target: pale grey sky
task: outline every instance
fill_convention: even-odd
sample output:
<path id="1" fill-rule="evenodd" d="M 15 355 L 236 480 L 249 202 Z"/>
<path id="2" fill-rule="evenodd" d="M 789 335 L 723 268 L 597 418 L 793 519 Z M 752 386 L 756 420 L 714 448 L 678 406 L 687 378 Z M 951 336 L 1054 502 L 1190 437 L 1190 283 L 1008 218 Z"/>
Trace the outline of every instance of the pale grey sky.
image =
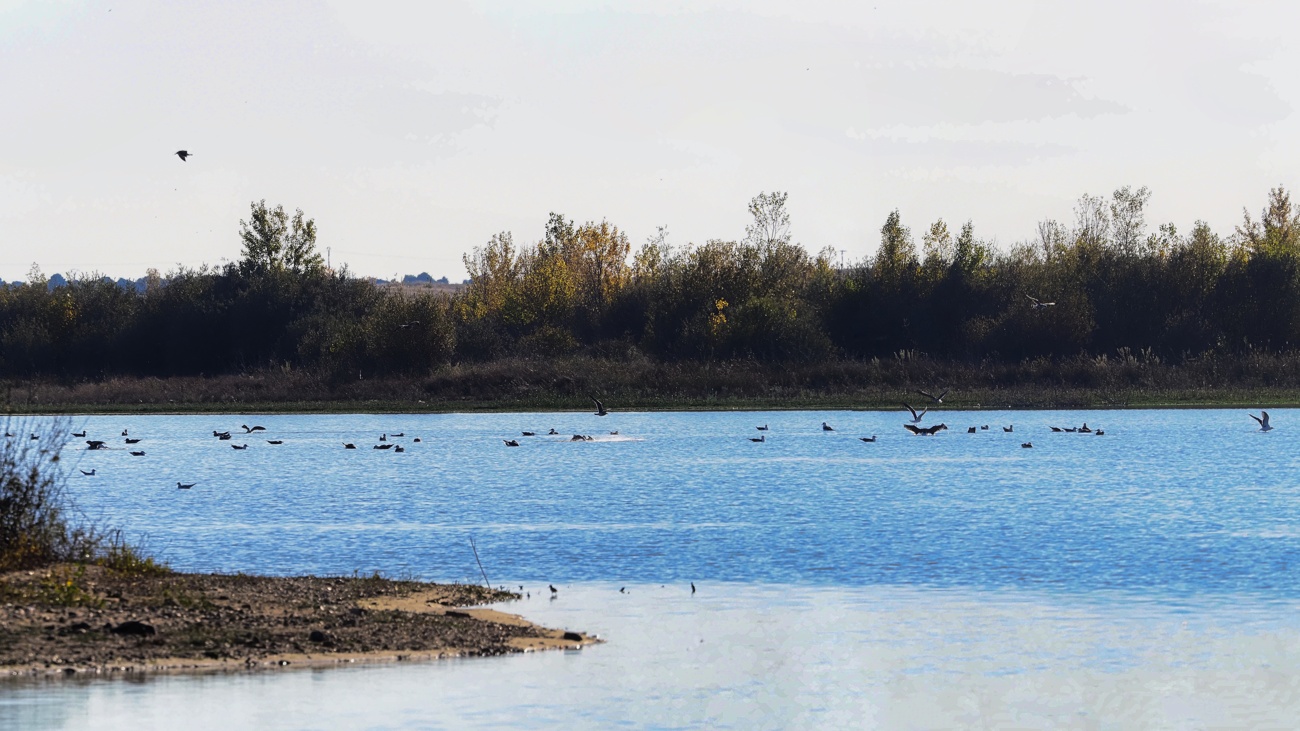
<path id="1" fill-rule="evenodd" d="M 506 229 L 521 243 L 537 240 L 550 210 L 580 221 L 607 218 L 639 244 L 664 224 L 674 244 L 743 236 L 748 200 L 760 191 L 787 190 L 795 238 L 813 251 L 830 245 L 855 260 L 874 251 L 885 216 L 895 207 L 917 234 L 938 216 L 1007 245 L 1031 237 L 1040 218 L 1068 219 L 1081 193 L 1104 195 L 1124 184 L 1151 187 L 1150 225 L 1172 220 L 1184 232 L 1197 217 L 1230 234 L 1244 204 L 1257 213 L 1271 186 L 1300 184 L 1300 73 L 1294 33 L 1300 14 L 1290 3 L 971 2 L 566 2 L 562 3 L 392 2 L 0 2 L 0 279 L 22 279 L 34 261 L 48 274 L 73 270 L 137 278 L 146 269 L 238 258 L 238 223 L 256 198 L 303 210 L 318 222 L 320 245 L 358 274 L 428 273 L 462 278 L 461 254 Z"/>

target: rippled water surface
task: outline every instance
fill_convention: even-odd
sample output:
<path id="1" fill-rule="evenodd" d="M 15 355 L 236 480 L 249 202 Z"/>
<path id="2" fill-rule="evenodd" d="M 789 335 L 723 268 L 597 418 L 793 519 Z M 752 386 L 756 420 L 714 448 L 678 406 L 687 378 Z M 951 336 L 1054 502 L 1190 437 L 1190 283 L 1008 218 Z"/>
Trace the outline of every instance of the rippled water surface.
<path id="1" fill-rule="evenodd" d="M 1263 435 L 1240 409 L 1175 411 L 943 413 L 950 430 L 931 438 L 908 435 L 897 413 L 840 412 L 412 415 L 88 417 L 74 422 L 116 448 L 72 453 L 78 466 L 69 488 L 86 514 L 128 527 L 177 569 L 332 574 L 377 570 L 437 580 L 477 580 L 470 535 L 494 584 L 561 586 L 559 600 L 535 596 L 510 608 L 535 620 L 600 632 L 610 643 L 578 653 L 338 671 L 13 686 L 0 690 L 0 722 L 22 720 L 23 727 L 166 728 L 170 712 L 184 705 L 238 710 L 240 725 L 313 728 L 606 727 L 800 727 L 850 725 L 885 727 L 1118 727 L 1256 725 L 1300 712 L 1295 664 L 1300 596 L 1300 424 L 1294 411 L 1273 412 L 1277 430 Z M 1106 435 L 1053 433 L 1047 427 L 1086 423 Z M 381 434 L 397 434 L 405 453 L 372 449 Z M 118 434 L 142 438 L 143 457 L 129 456 Z M 211 437 L 228 428 L 246 451 Z M 267 432 L 243 436 L 239 424 L 257 421 Z"/>

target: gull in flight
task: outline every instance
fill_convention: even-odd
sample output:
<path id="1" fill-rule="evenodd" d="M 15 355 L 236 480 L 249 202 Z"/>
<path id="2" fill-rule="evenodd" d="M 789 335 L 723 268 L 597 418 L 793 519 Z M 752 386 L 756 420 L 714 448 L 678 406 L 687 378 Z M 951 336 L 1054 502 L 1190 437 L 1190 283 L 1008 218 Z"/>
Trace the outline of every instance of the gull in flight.
<path id="1" fill-rule="evenodd" d="M 608 414 L 608 412 L 601 402 L 597 399 L 593 397 L 589 397 L 595 404 L 597 408 L 595 415 L 600 416 L 604 416 Z"/>
<path id="2" fill-rule="evenodd" d="M 924 396 L 930 399 L 935 403 L 943 403 L 943 399 L 948 393 L 950 389 L 946 389 L 936 396 L 926 391 L 918 389 L 916 392 L 920 395 Z"/>
<path id="3" fill-rule="evenodd" d="M 1273 428 L 1270 424 L 1268 412 L 1264 411 L 1261 411 L 1261 416 L 1258 417 L 1250 413 L 1251 418 L 1255 420 L 1259 423 L 1261 432 L 1266 432 L 1272 430 Z"/>
<path id="4" fill-rule="evenodd" d="M 1031 301 L 1031 305 L 1033 309 L 1044 309 L 1048 307 L 1053 306 L 1057 303 L 1053 302 L 1043 302 L 1038 299 L 1028 295 L 1024 295 Z"/>
<path id="5" fill-rule="evenodd" d="M 185 150 L 180 150 L 174 153 L 174 154 L 178 156 L 183 162 L 187 160 L 187 157 L 193 154 Z"/>
<path id="6" fill-rule="evenodd" d="M 920 423 L 927 412 L 928 408 L 921 410 L 919 413 L 913 408 L 909 404 L 903 403 L 904 407 L 911 413 L 911 423 L 916 424 Z"/>

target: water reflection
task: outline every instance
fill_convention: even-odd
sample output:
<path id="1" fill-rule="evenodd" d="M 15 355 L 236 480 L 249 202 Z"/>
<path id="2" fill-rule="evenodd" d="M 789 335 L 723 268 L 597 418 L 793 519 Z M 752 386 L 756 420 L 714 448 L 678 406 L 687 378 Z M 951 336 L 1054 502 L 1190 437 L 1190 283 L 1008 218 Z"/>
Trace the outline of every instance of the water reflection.
<path id="1" fill-rule="evenodd" d="M 1294 604 L 1255 601 L 1251 597 L 1171 607 L 1128 595 L 1063 600 L 1048 594 L 890 588 L 843 589 L 802 586 L 703 583 L 693 598 L 687 585 L 629 585 L 583 583 L 563 586 L 557 601 L 537 595 L 508 608 L 552 625 L 593 630 L 611 642 L 577 652 L 344 669 L 152 678 L 148 682 L 38 683 L 7 687 L 0 705 L 0 727 L 33 729 L 172 729 L 180 718 L 191 729 L 266 728 L 609 728 L 621 725 L 656 728 L 988 728 L 1286 726 L 1300 713 L 1300 676 L 1293 672 L 1293 659 L 1300 650 L 1300 625 Z"/>

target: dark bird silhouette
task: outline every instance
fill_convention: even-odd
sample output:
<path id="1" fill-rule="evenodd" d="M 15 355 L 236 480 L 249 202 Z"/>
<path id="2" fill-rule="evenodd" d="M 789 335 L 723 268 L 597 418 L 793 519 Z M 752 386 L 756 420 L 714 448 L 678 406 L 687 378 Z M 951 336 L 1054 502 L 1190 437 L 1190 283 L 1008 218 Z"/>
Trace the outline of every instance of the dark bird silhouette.
<path id="1" fill-rule="evenodd" d="M 142 440 L 139 438 L 127 438 L 124 440 L 126 444 L 137 444 Z"/>
<path id="2" fill-rule="evenodd" d="M 535 432 L 524 431 L 523 433 L 522 431 L 522 436 L 528 437 L 535 436 Z"/>
<path id="3" fill-rule="evenodd" d="M 344 443 L 344 448 L 347 449 L 356 449 L 356 448 L 355 444 L 349 443 Z"/>
<path id="4" fill-rule="evenodd" d="M 506 446 L 511 447 L 516 447 L 521 446 L 517 440 L 510 439 L 512 440 L 503 440 Z"/>
<path id="5" fill-rule="evenodd" d="M 821 427 L 823 431 L 834 431 L 834 428 L 830 426 L 827 422 L 823 422 Z"/>
<path id="6" fill-rule="evenodd" d="M 266 431 L 265 427 L 260 426 L 256 426 L 250 427 L 246 425 L 241 425 L 246 433 L 250 433 L 260 431 Z"/>
<path id="7" fill-rule="evenodd" d="M 595 415 L 600 416 L 606 416 L 608 412 L 601 402 L 594 397 L 589 397 L 595 404 L 597 408 Z"/>
<path id="8" fill-rule="evenodd" d="M 180 150 L 174 153 L 174 154 L 178 156 L 183 162 L 187 160 L 188 156 L 191 156 L 192 154 L 185 150 Z"/>
<path id="9" fill-rule="evenodd" d="M 548 435 L 558 435 L 559 433 L 553 428 L 552 428 L 548 431 Z"/>
<path id="10" fill-rule="evenodd" d="M 417 437 L 416 437 L 414 438 L 413 439 L 413 443 L 420 443 L 422 442 L 421 438 Z"/>
<path id="11" fill-rule="evenodd" d="M 1004 434 L 1005 433 L 1012 433 L 1013 431 L 1013 425 L 1008 425 L 1007 427 L 1003 427 Z"/>
<path id="12" fill-rule="evenodd" d="M 404 453 L 405 451 L 404 447 L 400 445 L 399 445 L 395 447 L 393 451 L 396 453 Z"/>
<path id="13" fill-rule="evenodd" d="M 375 445 L 372 449 L 378 449 L 382 450 L 391 449 L 394 445 L 390 443 L 388 444 Z"/>
<path id="14" fill-rule="evenodd" d="M 129 453 L 133 456 L 145 456 L 146 453 L 143 451 L 133 451 Z"/>
<path id="15" fill-rule="evenodd" d="M 190 489 L 198 483 L 191 483 L 187 484 L 177 481 L 177 489 Z"/>
<path id="16" fill-rule="evenodd" d="M 696 593 L 696 588 L 692 581 L 690 584 L 691 588 L 691 593 L 692 595 Z"/>
<path id="17" fill-rule="evenodd" d="M 766 424 L 761 426 L 757 426 L 756 429 L 760 431 L 768 431 L 770 427 Z"/>
<path id="18" fill-rule="evenodd" d="M 387 440 L 387 434 L 385 433 L 386 434 L 381 434 L 381 437 L 377 440 L 381 442 L 386 442 Z"/>
<path id="19" fill-rule="evenodd" d="M 267 440 L 267 443 L 273 445 L 279 445 L 283 444 L 283 440 Z"/>
<path id="20" fill-rule="evenodd" d="M 1104 430 L 1100 429 L 1098 429 L 1093 433 L 1098 436 L 1102 436 L 1105 434 Z"/>
<path id="21" fill-rule="evenodd" d="M 932 436 L 936 434 L 940 431 L 948 428 L 945 424 L 942 423 L 928 427 L 918 427 L 913 424 L 904 424 L 903 427 L 915 435 L 928 436 Z"/>
<path id="22" fill-rule="evenodd" d="M 950 389 L 946 389 L 937 396 L 934 395 L 926 391 L 918 389 L 916 392 L 921 395 L 931 399 L 935 403 L 942 403 L 945 396 L 946 396 Z"/>
<path id="23" fill-rule="evenodd" d="M 1049 429 L 1053 432 L 1060 432 L 1064 431 L 1060 428 L 1055 426 L 1049 426 Z"/>
<path id="24" fill-rule="evenodd" d="M 761 436 L 756 438 L 752 437 L 749 438 L 749 441 L 757 443 L 761 443 L 765 442 L 765 435 L 761 435 Z"/>
<path id="25" fill-rule="evenodd" d="M 86 435 L 86 431 L 81 431 L 83 432 L 75 432 L 71 434 L 72 437 L 77 438 L 84 438 Z"/>
<path id="26" fill-rule="evenodd" d="M 870 437 L 859 437 L 860 440 L 867 443 L 873 443 L 877 441 L 877 435 L 873 435 Z"/>
<path id="27" fill-rule="evenodd" d="M 390 435 L 393 437 L 403 437 L 405 436 L 404 432 L 402 433 L 394 433 Z"/>
<path id="28" fill-rule="evenodd" d="M 969 434 L 973 434 L 977 433 L 977 431 L 976 427 L 972 426 L 968 428 L 967 433 Z"/>
<path id="29" fill-rule="evenodd" d="M 1027 443 L 1022 443 L 1021 446 L 1023 448 L 1032 448 L 1033 446 L 1031 442 L 1025 442 Z"/>
<path id="30" fill-rule="evenodd" d="M 238 450 L 244 450 L 248 448 L 248 446 L 246 443 L 242 445 L 231 445 L 233 449 Z"/>
<path id="31" fill-rule="evenodd" d="M 125 437 L 128 436 L 128 430 L 126 429 L 124 429 L 121 434 L 121 436 Z"/>
<path id="32" fill-rule="evenodd" d="M 1091 433 L 1094 431 L 1087 426 L 1086 422 L 1084 422 L 1078 431 L 1081 433 Z"/>
<path id="33" fill-rule="evenodd" d="M 548 584 L 549 589 L 552 596 L 558 595 L 558 591 L 557 588 L 550 584 Z"/>
<path id="34" fill-rule="evenodd" d="M 230 431 L 220 432 L 213 430 L 213 437 L 225 438 L 230 436 Z"/>
<path id="35" fill-rule="evenodd" d="M 987 425 L 983 425 L 979 428 L 982 430 L 989 430 L 989 426 L 986 424 Z"/>
<path id="36" fill-rule="evenodd" d="M 90 450 L 97 450 L 106 449 L 106 442 L 98 440 L 87 440 L 88 448 Z"/>
<path id="37" fill-rule="evenodd" d="M 625 588 L 626 587 L 621 587 L 619 591 L 621 593 L 626 593 Z"/>
<path id="38" fill-rule="evenodd" d="M 222 441 L 231 440 L 232 438 L 231 434 L 229 432 L 218 435 L 218 439 Z"/>
<path id="39" fill-rule="evenodd" d="M 93 469 L 89 471 L 84 470 L 80 470 L 81 473 L 86 476 L 96 476 L 96 469 Z"/>
<path id="40" fill-rule="evenodd" d="M 39 440 L 39 435 L 33 433 L 30 437 L 31 440 Z"/>

